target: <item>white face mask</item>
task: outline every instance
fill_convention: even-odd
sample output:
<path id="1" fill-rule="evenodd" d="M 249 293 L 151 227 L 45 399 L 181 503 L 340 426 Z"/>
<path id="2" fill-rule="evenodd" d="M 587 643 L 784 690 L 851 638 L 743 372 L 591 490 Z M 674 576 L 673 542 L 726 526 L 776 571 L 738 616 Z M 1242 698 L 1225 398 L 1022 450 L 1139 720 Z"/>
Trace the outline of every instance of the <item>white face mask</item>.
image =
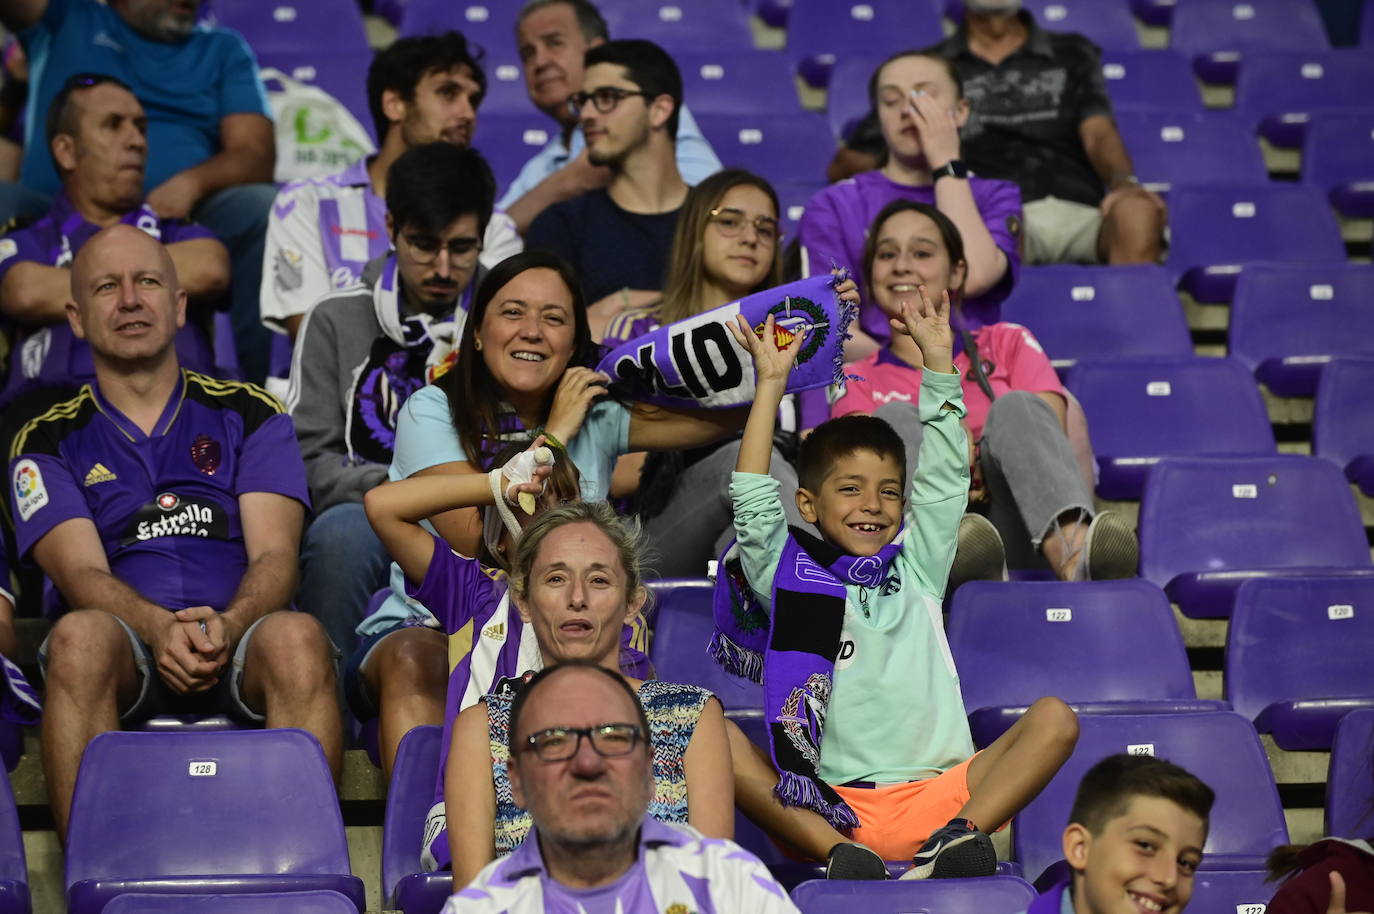
<path id="1" fill-rule="evenodd" d="M 1022 5 L 1021 0 L 965 0 L 966 9 L 972 13 L 982 15 L 1011 14 L 1018 12 Z"/>

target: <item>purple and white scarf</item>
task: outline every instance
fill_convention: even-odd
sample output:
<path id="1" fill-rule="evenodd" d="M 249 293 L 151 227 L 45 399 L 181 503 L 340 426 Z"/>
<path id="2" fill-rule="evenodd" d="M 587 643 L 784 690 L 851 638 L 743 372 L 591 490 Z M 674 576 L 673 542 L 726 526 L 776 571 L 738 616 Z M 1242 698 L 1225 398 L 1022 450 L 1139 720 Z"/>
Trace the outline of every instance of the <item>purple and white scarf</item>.
<path id="1" fill-rule="evenodd" d="M 874 556 L 850 556 L 801 529 L 792 527 L 774 573 L 771 616 L 760 606 L 743 574 L 736 544 L 732 543 L 721 556 L 713 597 L 715 632 L 708 651 L 726 671 L 762 683 L 772 762 L 781 777 L 773 792 L 784 805 L 801 806 L 822 814 L 835 829 L 854 829 L 860 824 L 855 814 L 819 775 L 821 741 L 844 620 L 847 585 L 878 589 L 891 574 L 891 564 L 902 548 L 906 527 Z"/>

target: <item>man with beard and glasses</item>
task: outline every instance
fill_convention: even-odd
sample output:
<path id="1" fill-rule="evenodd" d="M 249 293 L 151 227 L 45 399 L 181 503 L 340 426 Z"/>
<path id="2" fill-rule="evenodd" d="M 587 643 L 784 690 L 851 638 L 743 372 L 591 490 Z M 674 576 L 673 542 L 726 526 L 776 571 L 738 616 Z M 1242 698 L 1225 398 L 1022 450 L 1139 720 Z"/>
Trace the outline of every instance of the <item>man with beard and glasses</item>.
<path id="1" fill-rule="evenodd" d="M 295 421 L 316 514 L 304 538 L 299 606 L 322 621 L 335 643 L 350 651 L 370 594 L 386 585 L 390 559 L 366 519 L 362 503 L 365 492 L 384 481 L 394 448 L 396 416 L 409 395 L 449 368 L 466 318 L 468 301 L 479 275 L 483 236 L 491 217 L 495 188 L 491 170 L 480 154 L 468 147 L 440 141 L 412 147 L 393 162 L 387 174 L 384 225 L 392 250 L 366 263 L 360 284 L 324 296 L 307 313 L 300 326 L 287 403 Z"/>
<path id="2" fill-rule="evenodd" d="M 444 905 L 443 914 L 618 912 L 622 914 L 658 914 L 665 911 L 731 911 L 782 914 L 798 910 L 758 859 L 729 840 L 707 839 L 690 827 L 659 822 L 646 814 L 654 789 L 649 726 L 645 713 L 631 688 L 619 674 L 585 661 L 570 661 L 538 672 L 516 696 L 510 710 L 508 776 L 515 803 L 529 811 L 534 826 L 513 853 L 491 863 Z"/>
<path id="3" fill-rule="evenodd" d="M 271 112 L 252 51 L 238 33 L 196 24 L 202 0 L 40 0 L 2 0 L 0 21 L 20 38 L 29 59 L 28 112 L 44 112 L 72 74 L 82 71 L 114 75 L 131 88 L 147 115 L 148 155 L 143 183 L 147 205 L 163 219 L 193 218 L 207 227 L 229 248 L 232 265 L 231 313 L 235 343 L 244 377 L 260 381 L 266 374 L 268 336 L 258 319 L 258 287 L 267 217 L 276 189 L 272 182 L 275 148 Z M 0 184 L 0 221 L 16 217 L 36 218 L 48 209 L 61 185 L 42 137 L 42 117 L 30 117 L 25 132 L 21 184 Z"/>

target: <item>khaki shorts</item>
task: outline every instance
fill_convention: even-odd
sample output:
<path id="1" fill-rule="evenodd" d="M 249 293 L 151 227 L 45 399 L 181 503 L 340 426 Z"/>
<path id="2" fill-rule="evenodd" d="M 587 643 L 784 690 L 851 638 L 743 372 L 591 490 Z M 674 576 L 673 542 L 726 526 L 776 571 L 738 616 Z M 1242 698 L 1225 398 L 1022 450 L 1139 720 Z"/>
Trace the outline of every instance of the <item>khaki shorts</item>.
<path id="1" fill-rule="evenodd" d="M 1102 224 L 1102 216 L 1099 208 L 1050 196 L 1023 204 L 1023 263 L 1030 264 L 1066 263 L 1101 264 L 1098 249 L 1098 241 Z"/>

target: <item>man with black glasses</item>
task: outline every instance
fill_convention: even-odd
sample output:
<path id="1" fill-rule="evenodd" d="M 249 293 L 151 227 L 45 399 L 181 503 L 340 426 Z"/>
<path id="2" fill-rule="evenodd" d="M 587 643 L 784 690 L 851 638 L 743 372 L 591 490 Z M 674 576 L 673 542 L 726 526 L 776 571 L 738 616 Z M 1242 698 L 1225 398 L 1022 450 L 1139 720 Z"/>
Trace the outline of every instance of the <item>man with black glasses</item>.
<path id="1" fill-rule="evenodd" d="M 569 662 L 541 671 L 520 691 L 511 707 L 509 777 L 514 801 L 529 811 L 534 826 L 515 852 L 488 865 L 471 884 L 448 900 L 443 914 L 604 911 L 651 914 L 667 911 L 746 911 L 773 914 L 798 911 L 760 861 L 730 841 L 704 839 L 689 827 L 658 822 L 646 814 L 654 788 L 648 721 L 634 693 L 619 674 L 586 662 Z"/>
<path id="2" fill-rule="evenodd" d="M 308 312 L 300 328 L 287 399 L 305 462 L 316 515 L 304 538 L 299 607 L 320 619 L 337 645 L 350 653 L 369 596 L 386 583 L 389 560 L 367 521 L 361 502 L 366 491 L 385 480 L 393 449 L 396 418 L 407 397 L 450 367 L 478 276 L 483 234 L 492 215 L 495 186 L 489 165 L 477 151 L 442 140 L 409 148 L 388 170 L 385 226 L 393 249 L 364 266 L 361 284 L 323 296 Z"/>
<path id="3" fill-rule="evenodd" d="M 551 249 L 568 260 L 582 280 L 594 327 L 625 308 L 646 304 L 658 299 L 678 214 L 688 190 L 676 163 L 674 145 L 682 99 L 682 82 L 679 70 L 669 55 L 651 41 L 615 39 L 587 50 L 582 91 L 573 94 L 568 102 L 579 113 L 590 163 L 609 167 L 612 177 L 607 188 L 589 191 L 545 209 L 533 222 L 526 236 L 526 247 Z"/>

